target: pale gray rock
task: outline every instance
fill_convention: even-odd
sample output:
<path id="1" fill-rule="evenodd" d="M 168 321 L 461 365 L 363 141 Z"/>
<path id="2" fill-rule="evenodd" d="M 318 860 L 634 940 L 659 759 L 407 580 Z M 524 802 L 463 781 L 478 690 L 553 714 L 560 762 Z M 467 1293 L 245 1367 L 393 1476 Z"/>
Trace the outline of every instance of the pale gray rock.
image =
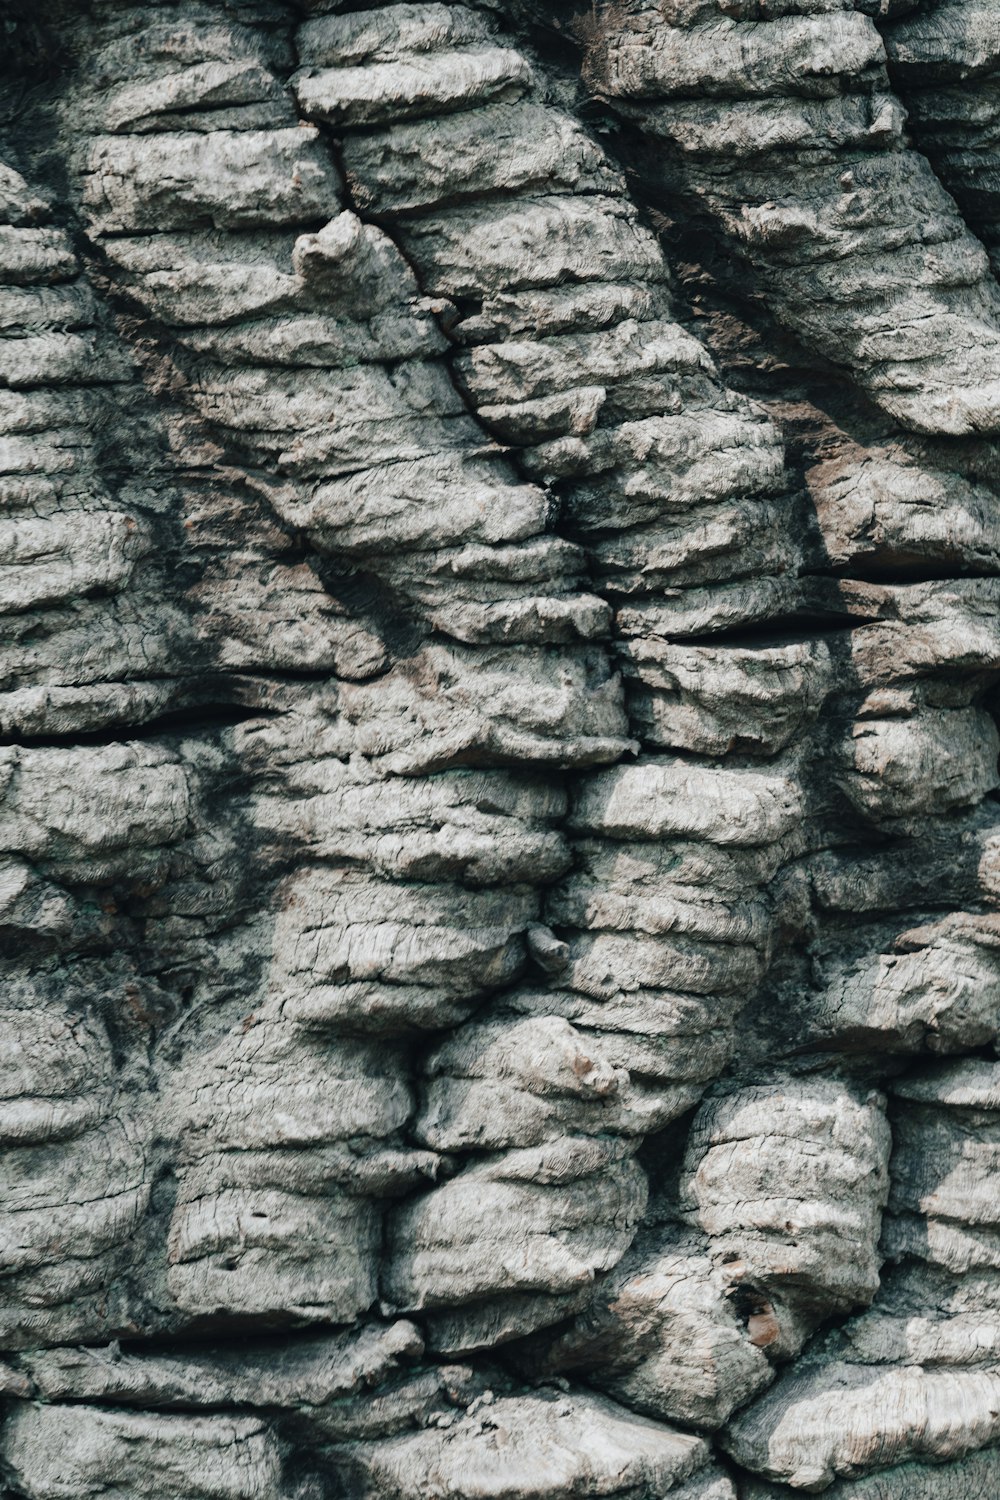
<path id="1" fill-rule="evenodd" d="M 5 16 L 0 166 L 0 1151 L 0 1460 L 10 1500 L 129 1496 L 332 1500 L 333 1496 L 730 1500 L 825 1488 L 844 1500 L 991 1500 L 996 1487 L 1000 1226 L 995 1198 L 998 608 L 995 143 L 998 32 L 988 7 L 941 0 L 599 0 L 576 15 L 551 4 L 247 0 L 44 0 Z"/>
<path id="2" fill-rule="evenodd" d="M 996 1261 L 990 1257 L 989 1156 L 995 1085 L 993 1064 L 963 1060 L 918 1071 L 895 1085 L 900 1102 L 894 1114 L 889 1214 L 882 1244 L 898 1268 L 885 1273 L 873 1306 L 810 1351 L 798 1369 L 782 1375 L 767 1396 L 731 1421 L 726 1442 L 739 1461 L 754 1471 L 798 1489 L 825 1491 L 835 1477 L 842 1481 L 829 1491 L 838 1495 L 948 1494 L 964 1480 L 971 1493 L 988 1492 L 991 1455 L 976 1452 L 996 1442 Z M 927 1465 L 971 1455 L 972 1462 L 943 1468 L 939 1489 Z M 846 1482 L 879 1469 L 890 1471 L 858 1485 Z M 973 1248 L 982 1235 L 984 1252 L 977 1257 Z"/>
<path id="3" fill-rule="evenodd" d="M 998 157 L 1000 38 L 995 11 L 987 4 L 958 5 L 941 1 L 913 15 L 905 15 L 884 29 L 889 74 L 906 105 L 916 144 L 928 158 L 990 253 L 994 266 L 998 243 L 997 171 Z"/>
<path id="4" fill-rule="evenodd" d="M 120 1347 L 53 1349 L 22 1357 L 21 1365 L 38 1394 L 50 1401 L 87 1400 L 110 1405 L 147 1406 L 159 1409 L 250 1407 L 264 1409 L 295 1405 L 320 1409 L 376 1385 L 394 1372 L 403 1360 L 421 1355 L 423 1345 L 416 1326 L 402 1321 L 332 1336 L 324 1334 L 275 1345 L 256 1356 L 236 1346 L 203 1352 L 197 1347 L 174 1353 L 124 1353 Z"/>
<path id="5" fill-rule="evenodd" d="M 947 567 L 959 574 L 993 572 L 997 540 L 994 501 L 989 487 L 965 477 L 957 468 L 936 468 L 905 452 L 899 444 L 890 441 L 859 451 L 839 453 L 811 468 L 807 481 L 831 564 L 861 568 Z"/>
<path id="6" fill-rule="evenodd" d="M 818 953 L 814 987 L 800 1007 L 802 1032 L 812 1042 L 865 1043 L 886 1051 L 948 1053 L 994 1043 L 997 1033 L 997 940 L 995 915 L 955 912 L 908 929 L 896 925 L 866 926 L 853 936 L 841 932 L 821 957 Z"/>
<path id="7" fill-rule="evenodd" d="M 679 750 L 714 756 L 735 752 L 771 757 L 802 739 L 814 722 L 834 681 L 828 645 L 822 641 L 799 641 L 771 646 L 692 645 L 665 640 L 651 633 L 624 639 L 621 652 L 630 715 L 646 749 Z"/>
<path id="8" fill-rule="evenodd" d="M 895 418 L 918 432 L 940 433 L 995 431 L 998 419 L 993 349 L 998 337 L 998 300 L 987 257 L 923 158 L 905 147 L 902 110 L 888 89 L 886 46 L 874 22 L 847 2 L 743 14 L 728 7 L 657 6 L 643 0 L 626 0 L 589 39 L 587 77 L 645 133 L 658 159 L 644 161 L 660 192 L 685 194 L 690 207 L 708 216 L 742 257 L 775 316 L 831 360 L 848 363 L 856 379 Z M 864 294 L 877 263 L 880 293 L 876 300 Z M 901 36 L 923 23 L 903 20 Z"/>
<path id="9" fill-rule="evenodd" d="M 998 1241 L 992 1163 L 996 1153 L 996 1066 L 992 1061 L 962 1060 L 941 1063 L 895 1085 L 900 1098 L 891 1196 L 892 1218 L 887 1225 L 886 1244 L 892 1255 L 902 1255 L 911 1243 L 923 1259 L 959 1271 L 998 1264 Z"/>
<path id="10" fill-rule="evenodd" d="M 966 1458 L 944 1465 L 906 1462 L 894 1469 L 859 1478 L 837 1481 L 823 1491 L 832 1500 L 911 1500 L 986 1500 L 994 1491 L 997 1482 L 998 1460 L 996 1448 L 981 1449 Z M 745 1488 L 746 1500 L 775 1500 L 790 1493 L 786 1487 L 750 1481 Z"/>
<path id="11" fill-rule="evenodd" d="M 267 132 L 243 131 L 171 132 L 162 139 L 150 135 L 128 139 L 96 137 L 87 161 L 82 200 L 93 230 L 96 234 L 192 228 L 202 226 L 233 229 L 308 223 L 327 211 L 337 190 L 335 174 L 320 146 L 317 132 L 292 128 Z"/>
<path id="12" fill-rule="evenodd" d="M 476 1500 L 517 1494 L 536 1500 L 566 1496 L 668 1494 L 682 1500 L 726 1500 L 734 1493 L 722 1475 L 699 1475 L 708 1455 L 700 1439 L 643 1420 L 601 1397 L 591 1395 L 496 1398 L 489 1392 L 465 1415 L 442 1429 L 398 1438 L 367 1449 L 359 1445 L 346 1450 L 349 1492 L 359 1497 L 415 1500 L 433 1485 L 444 1500 Z"/>
<path id="13" fill-rule="evenodd" d="M 733 1288 L 745 1288 L 768 1304 L 769 1340 L 779 1352 L 796 1353 L 813 1327 L 832 1313 L 869 1302 L 878 1288 L 878 1243 L 882 1211 L 888 1192 L 889 1132 L 880 1095 L 863 1095 L 843 1085 L 815 1077 L 729 1091 L 721 1086 L 703 1105 L 692 1127 L 681 1177 L 680 1205 L 688 1220 L 709 1235 L 709 1254 Z"/>
<path id="14" fill-rule="evenodd" d="M 726 1281 L 725 1267 L 713 1266 L 701 1237 L 673 1227 L 665 1233 L 644 1234 L 612 1272 L 601 1280 L 591 1300 L 567 1330 L 539 1335 L 525 1346 L 525 1367 L 565 1373 L 587 1370 L 590 1379 L 635 1410 L 656 1418 L 711 1429 L 721 1426 L 733 1410 L 768 1386 L 774 1375 L 765 1353 L 775 1327 L 768 1304 L 748 1298 L 741 1308 Z"/>
<path id="15" fill-rule="evenodd" d="M 769 1478 L 780 1479 L 796 1490 L 824 1491 L 835 1476 L 852 1477 L 867 1470 L 923 1458 L 932 1462 L 954 1458 L 995 1442 L 997 1434 L 997 1393 L 1000 1371 L 988 1368 L 958 1372 L 927 1372 L 917 1366 L 879 1373 L 831 1363 L 815 1371 L 790 1375 L 731 1425 L 728 1445 L 739 1461 Z"/>
<path id="16" fill-rule="evenodd" d="M 21 1404 L 6 1431 L 5 1455 L 16 1484 L 28 1500 L 57 1500 L 71 1492 L 78 1496 L 161 1496 L 182 1491 L 198 1500 L 271 1500 L 283 1495 L 278 1445 L 265 1424 L 253 1418 L 214 1418 L 123 1413 L 73 1406 Z"/>
<path id="17" fill-rule="evenodd" d="M 391 1216 L 384 1290 L 391 1304 L 404 1311 L 479 1303 L 505 1294 L 545 1294 L 537 1309 L 542 1323 L 554 1322 L 552 1297 L 585 1289 L 596 1273 L 618 1262 L 637 1230 L 646 1200 L 645 1176 L 632 1158 L 635 1144 L 608 1139 L 565 1136 L 550 1144 L 486 1155 L 414 1203 L 400 1207 Z M 523 1333 L 537 1325 L 527 1301 Z"/>

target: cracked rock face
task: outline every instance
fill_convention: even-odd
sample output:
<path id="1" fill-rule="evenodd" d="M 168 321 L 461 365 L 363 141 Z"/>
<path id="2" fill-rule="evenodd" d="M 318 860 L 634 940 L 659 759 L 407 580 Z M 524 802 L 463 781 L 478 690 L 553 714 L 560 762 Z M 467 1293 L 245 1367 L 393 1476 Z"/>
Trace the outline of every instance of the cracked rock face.
<path id="1" fill-rule="evenodd" d="M 993 4 L 952 0 L 450 0 L 8 0 L 0 78 L 0 1488 L 2 1500 L 771 1500 L 824 1490 L 837 1500 L 993 1500 L 1000 1489 L 1000 449 L 1000 24 Z"/>

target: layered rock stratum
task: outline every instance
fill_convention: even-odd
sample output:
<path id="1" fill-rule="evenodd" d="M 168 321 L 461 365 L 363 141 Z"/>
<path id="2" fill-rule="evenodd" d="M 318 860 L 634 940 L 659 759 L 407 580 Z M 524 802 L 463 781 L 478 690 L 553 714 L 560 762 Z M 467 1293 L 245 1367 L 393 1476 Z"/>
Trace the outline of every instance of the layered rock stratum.
<path id="1" fill-rule="evenodd" d="M 350 0 L 8 0 L 0 10 L 0 964 L 0 1491 L 6 1500 L 689 1500 L 996 1500 L 1000 1481 L 1000 14 L 993 0 L 484 0 L 369 5 Z"/>

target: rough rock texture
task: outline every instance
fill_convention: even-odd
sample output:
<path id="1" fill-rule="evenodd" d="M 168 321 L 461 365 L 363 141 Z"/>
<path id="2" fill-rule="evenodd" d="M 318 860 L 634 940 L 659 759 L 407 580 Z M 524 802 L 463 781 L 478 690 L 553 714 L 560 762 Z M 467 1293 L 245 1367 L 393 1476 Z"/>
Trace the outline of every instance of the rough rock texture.
<path id="1" fill-rule="evenodd" d="M 1000 23 L 975 0 L 481 0 L 390 4 L 345 0 L 9 0 L 0 65 L 0 738 L 0 1492 L 5 1500 L 584 1500 L 766 1500 L 825 1489 L 838 1500 L 993 1500 L 1000 1487 L 1000 698 Z"/>

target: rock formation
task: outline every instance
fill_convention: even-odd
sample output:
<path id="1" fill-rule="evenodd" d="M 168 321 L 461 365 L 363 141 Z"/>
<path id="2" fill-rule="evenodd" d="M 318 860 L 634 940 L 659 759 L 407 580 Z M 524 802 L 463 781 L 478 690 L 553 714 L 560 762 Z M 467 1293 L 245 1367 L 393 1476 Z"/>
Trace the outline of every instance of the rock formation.
<path id="1" fill-rule="evenodd" d="M 825 1490 L 836 1500 L 993 1500 L 1000 1482 L 1000 21 L 984 0 L 433 0 L 6 0 L 0 80 L 0 658 L 0 1380 L 2 1500 L 768 1500 Z"/>

